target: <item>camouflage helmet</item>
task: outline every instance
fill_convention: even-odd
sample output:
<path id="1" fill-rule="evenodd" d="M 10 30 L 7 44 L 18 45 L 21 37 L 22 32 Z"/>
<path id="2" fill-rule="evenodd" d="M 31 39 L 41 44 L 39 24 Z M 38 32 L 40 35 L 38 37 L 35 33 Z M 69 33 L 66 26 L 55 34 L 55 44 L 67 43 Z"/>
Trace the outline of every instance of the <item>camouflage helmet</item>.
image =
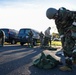
<path id="1" fill-rule="evenodd" d="M 61 8 L 58 9 L 60 10 L 66 10 L 66 8 L 65 7 L 61 7 Z"/>
<path id="2" fill-rule="evenodd" d="M 48 8 L 46 12 L 46 14 L 47 18 L 52 19 L 53 19 L 54 16 L 57 12 L 58 11 L 54 8 Z"/>

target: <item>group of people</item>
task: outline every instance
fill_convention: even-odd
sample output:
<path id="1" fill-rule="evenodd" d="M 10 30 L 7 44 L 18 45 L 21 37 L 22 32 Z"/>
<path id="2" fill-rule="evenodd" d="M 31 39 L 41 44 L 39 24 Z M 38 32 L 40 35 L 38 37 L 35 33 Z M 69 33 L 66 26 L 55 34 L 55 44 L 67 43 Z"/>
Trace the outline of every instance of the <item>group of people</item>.
<path id="1" fill-rule="evenodd" d="M 51 27 L 49 27 L 45 30 L 44 35 L 42 31 L 41 30 L 40 36 L 40 40 L 41 46 L 51 46 L 51 34 L 50 33 Z"/>
<path id="2" fill-rule="evenodd" d="M 42 33 L 44 32 L 41 32 L 39 33 L 41 46 L 44 46 L 42 45 L 47 46 L 48 46 L 50 41 L 50 47 L 51 45 L 51 38 L 50 31 L 51 27 L 47 27 L 49 28 L 45 30 L 45 34 Z M 30 32 L 28 34 L 29 38 L 28 36 L 29 40 L 28 38 L 28 45 L 31 47 L 35 46 L 33 45 L 34 43 L 33 37 L 33 33 L 30 29 Z M 3 46 L 5 41 L 5 34 L 3 30 L 0 30 L 0 46 Z"/>
<path id="3" fill-rule="evenodd" d="M 64 54 L 65 60 L 65 65 L 61 66 L 59 69 L 63 71 L 71 71 L 73 67 L 74 64 L 75 66 L 76 62 L 76 49 L 75 45 L 76 35 L 76 13 L 73 11 L 71 11 L 63 7 L 59 8 L 58 10 L 54 8 L 48 8 L 46 12 L 46 15 L 48 19 L 52 19 L 55 20 L 55 23 L 61 38 L 62 48 L 64 49 L 62 49 Z"/>
<path id="4" fill-rule="evenodd" d="M 61 40 L 63 51 L 65 58 L 65 65 L 59 68 L 60 70 L 65 71 L 71 71 L 73 66 L 71 65 L 76 64 L 76 54 L 75 41 L 76 39 L 72 37 L 76 37 L 75 36 L 76 31 L 74 34 L 74 32 L 76 29 L 76 14 L 74 12 L 67 9 L 63 7 L 59 8 L 58 10 L 54 8 L 51 8 L 47 9 L 46 14 L 47 18 L 52 19 L 56 20 L 55 21 L 55 23 L 61 38 Z M 51 27 L 50 26 L 47 30 L 46 29 L 44 33 L 45 33 L 44 35 L 42 31 L 40 34 L 40 38 L 41 46 L 44 46 L 42 45 L 47 46 L 48 46 L 50 41 L 50 47 L 51 45 L 51 38 L 50 31 Z M 2 45 L 3 47 L 4 41 L 4 34 L 2 30 L 0 30 L 0 45 Z M 31 31 L 30 31 L 29 35 L 29 39 L 31 42 L 30 41 L 31 46 L 33 46 L 33 42 L 32 39 L 33 41 L 32 37 L 33 35 Z"/>
<path id="5" fill-rule="evenodd" d="M 51 46 L 51 36 L 50 31 L 51 27 L 48 27 L 43 34 L 42 30 L 39 34 L 40 38 L 40 44 L 41 48 L 43 46 Z M 29 37 L 28 41 L 29 41 L 28 45 L 31 47 L 33 47 L 34 42 L 33 37 L 33 32 L 31 30 L 28 35 L 29 35 L 28 39 Z M 49 45 L 49 43 L 50 43 L 50 44 Z"/>

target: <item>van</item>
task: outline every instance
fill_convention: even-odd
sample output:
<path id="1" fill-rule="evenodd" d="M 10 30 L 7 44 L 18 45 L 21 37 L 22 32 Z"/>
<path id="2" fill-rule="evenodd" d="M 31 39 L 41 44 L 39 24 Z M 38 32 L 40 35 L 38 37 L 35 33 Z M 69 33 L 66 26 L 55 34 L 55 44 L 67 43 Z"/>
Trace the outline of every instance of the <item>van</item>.
<path id="1" fill-rule="evenodd" d="M 5 42 L 13 44 L 16 44 L 18 40 L 18 31 L 14 29 L 5 28 L 1 28 L 1 30 L 3 30 L 5 34 Z"/>
<path id="2" fill-rule="evenodd" d="M 25 45 L 23 44 L 31 42 L 29 40 L 28 42 L 29 36 L 29 32 L 32 31 L 33 35 L 33 45 L 37 45 L 37 41 L 40 39 L 39 32 L 33 29 L 29 28 L 22 28 L 19 30 L 18 39 L 21 45 Z"/>

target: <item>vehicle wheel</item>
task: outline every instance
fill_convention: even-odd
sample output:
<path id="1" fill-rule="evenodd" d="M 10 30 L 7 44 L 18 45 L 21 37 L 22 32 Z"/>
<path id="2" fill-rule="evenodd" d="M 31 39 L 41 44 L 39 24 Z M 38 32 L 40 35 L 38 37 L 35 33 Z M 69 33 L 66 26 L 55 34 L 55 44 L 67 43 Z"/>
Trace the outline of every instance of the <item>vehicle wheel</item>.
<path id="1" fill-rule="evenodd" d="M 25 44 L 22 42 L 20 42 L 21 46 L 23 46 Z"/>
<path id="2" fill-rule="evenodd" d="M 11 44 L 16 44 L 16 41 L 13 39 L 11 42 Z"/>

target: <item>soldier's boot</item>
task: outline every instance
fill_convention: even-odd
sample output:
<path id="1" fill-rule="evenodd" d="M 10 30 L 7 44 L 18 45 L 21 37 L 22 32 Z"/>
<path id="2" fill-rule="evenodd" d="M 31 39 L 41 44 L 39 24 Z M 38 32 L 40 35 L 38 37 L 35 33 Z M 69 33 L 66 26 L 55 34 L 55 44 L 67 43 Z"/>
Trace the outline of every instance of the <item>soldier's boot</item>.
<path id="1" fill-rule="evenodd" d="M 65 60 L 66 65 L 59 68 L 60 70 L 65 71 L 72 71 L 72 59 L 70 57 L 66 57 Z"/>
<path id="2" fill-rule="evenodd" d="M 73 70 L 69 67 L 67 66 L 63 66 L 59 68 L 61 71 L 71 71 Z"/>

